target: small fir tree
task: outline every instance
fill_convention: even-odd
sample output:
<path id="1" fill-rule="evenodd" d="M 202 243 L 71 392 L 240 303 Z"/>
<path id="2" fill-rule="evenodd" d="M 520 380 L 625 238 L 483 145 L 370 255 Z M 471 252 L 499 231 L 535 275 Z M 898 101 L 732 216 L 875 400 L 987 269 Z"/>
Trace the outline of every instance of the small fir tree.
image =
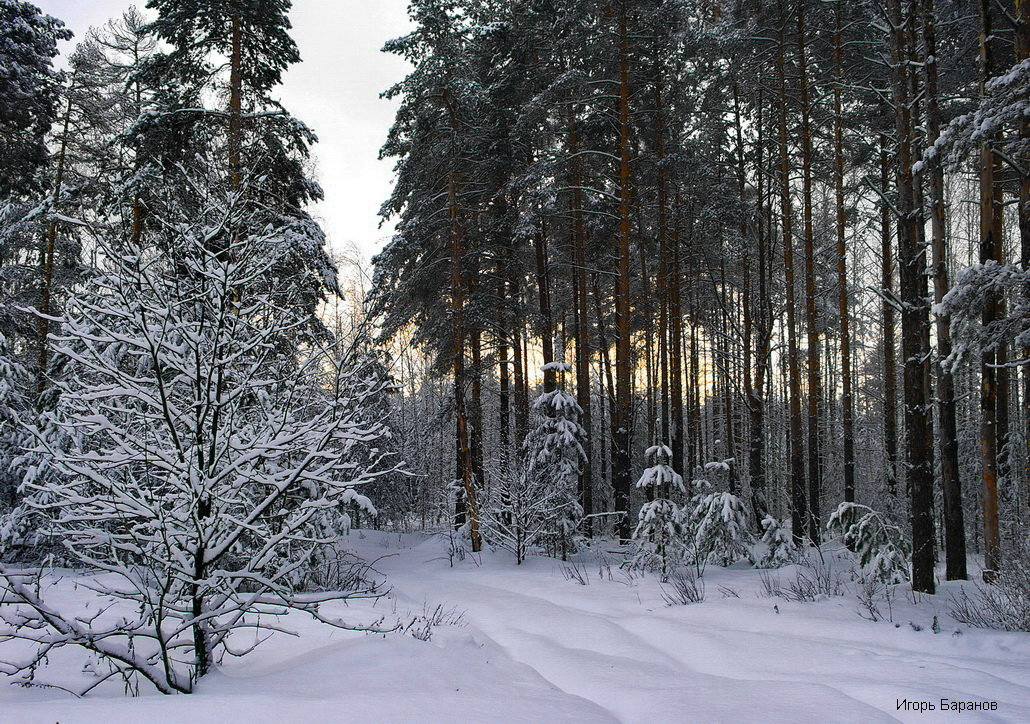
<path id="1" fill-rule="evenodd" d="M 578 526 L 583 514 L 578 498 L 576 486 L 585 457 L 582 441 L 587 434 L 577 421 L 583 413 L 575 397 L 564 389 L 563 380 L 565 373 L 571 370 L 571 364 L 552 362 L 543 366 L 542 372 L 555 374 L 556 386 L 554 390 L 544 392 L 534 401 L 533 408 L 539 416 L 536 427 L 529 432 L 523 445 L 528 476 L 541 478 L 552 492 L 547 495 L 554 501 L 551 526 L 555 546 L 564 561 L 572 545 L 574 532 Z"/>
<path id="2" fill-rule="evenodd" d="M 657 497 L 641 506 L 634 535 L 638 548 L 635 558 L 636 562 L 649 563 L 656 567 L 663 582 L 667 581 L 672 572 L 684 561 L 687 551 L 684 512 L 678 504 L 669 499 L 673 492 L 685 493 L 682 477 L 668 464 L 672 454 L 670 449 L 662 443 L 647 449 L 646 455 L 654 464 L 644 470 L 636 486 L 652 493 Z"/>

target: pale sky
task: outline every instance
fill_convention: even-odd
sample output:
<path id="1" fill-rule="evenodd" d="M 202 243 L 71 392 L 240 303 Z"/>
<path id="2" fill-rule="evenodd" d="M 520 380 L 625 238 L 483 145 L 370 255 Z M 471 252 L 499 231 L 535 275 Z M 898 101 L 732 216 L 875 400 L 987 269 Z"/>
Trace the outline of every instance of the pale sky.
<path id="1" fill-rule="evenodd" d="M 405 33 L 411 27 L 406 15 L 407 0 L 295 0 L 290 17 L 302 60 L 285 75 L 280 99 L 293 114 L 313 128 L 320 140 L 313 151 L 326 200 L 312 211 L 322 220 L 334 249 L 353 241 L 367 257 L 375 253 L 392 229 L 378 227 L 378 209 L 389 193 L 393 162 L 376 160 L 393 117 L 395 102 L 380 99 L 378 94 L 405 76 L 407 64 L 395 56 L 379 52 L 385 41 Z M 102 24 L 134 4 L 142 10 L 145 0 L 32 0 L 46 12 L 63 20 L 77 37 L 61 47 L 66 54 L 90 26 Z"/>

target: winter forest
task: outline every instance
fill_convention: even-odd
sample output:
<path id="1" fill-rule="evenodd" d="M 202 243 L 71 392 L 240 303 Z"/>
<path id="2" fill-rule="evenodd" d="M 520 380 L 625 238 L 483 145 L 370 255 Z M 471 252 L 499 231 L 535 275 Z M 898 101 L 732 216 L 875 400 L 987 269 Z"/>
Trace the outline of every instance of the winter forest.
<path id="1" fill-rule="evenodd" d="M 75 34 L 58 16 L 64 0 L 0 0 L 0 721 L 630 722 L 921 721 L 954 714 L 967 721 L 1028 721 L 1030 702 L 1030 1 L 992 0 L 408 0 L 405 31 L 373 41 L 407 69 L 376 90 L 393 115 L 368 151 L 392 171 L 377 212 L 387 236 L 366 261 L 321 221 L 330 203 L 316 133 L 281 97 L 302 58 L 290 12 L 332 1 L 145 0 Z M 340 63 L 323 82 L 346 87 L 365 71 Z"/>

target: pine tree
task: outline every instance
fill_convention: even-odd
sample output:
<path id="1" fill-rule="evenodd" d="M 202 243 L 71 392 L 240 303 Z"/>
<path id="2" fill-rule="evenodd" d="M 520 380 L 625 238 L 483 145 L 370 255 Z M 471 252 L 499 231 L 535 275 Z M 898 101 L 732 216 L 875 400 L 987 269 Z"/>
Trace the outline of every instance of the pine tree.
<path id="1" fill-rule="evenodd" d="M 223 179 L 232 187 L 248 192 L 248 218 L 257 230 L 268 224 L 288 230 L 282 241 L 290 248 L 269 276 L 263 290 L 280 291 L 295 302 L 294 292 L 302 291 L 300 314 L 319 327 L 313 314 L 326 295 L 337 292 L 336 271 L 326 251 L 324 233 L 303 206 L 322 197 L 321 187 L 306 176 L 304 165 L 316 137 L 312 130 L 290 115 L 271 94 L 287 68 L 300 58 L 289 32 L 290 0 L 235 0 L 215 5 L 197 0 L 150 0 L 147 6 L 158 13 L 149 29 L 170 48 L 148 60 L 140 76 L 157 89 L 128 140 L 146 165 L 134 174 L 131 185 L 144 199 L 147 184 L 176 182 L 176 176 L 163 177 L 177 165 L 224 164 Z M 203 105 L 212 92 L 225 92 L 226 106 L 210 109 Z M 204 185 L 198 188 L 183 187 L 182 192 L 200 203 Z M 234 226 L 226 232 L 229 238 L 252 230 Z M 228 58 L 227 73 L 215 64 L 218 56 Z M 233 243 L 228 238 L 210 240 L 214 247 Z"/>
<path id="2" fill-rule="evenodd" d="M 57 116 L 57 104 L 60 75 L 53 67 L 52 60 L 58 53 L 57 41 L 70 39 L 72 35 L 61 21 L 43 13 L 34 5 L 23 0 L 1 0 L 0 5 L 0 56 L 4 63 L 4 71 L 0 76 L 0 158 L 4 159 L 0 172 L 0 200 L 40 190 L 44 184 L 38 173 L 48 160 L 47 135 Z"/>

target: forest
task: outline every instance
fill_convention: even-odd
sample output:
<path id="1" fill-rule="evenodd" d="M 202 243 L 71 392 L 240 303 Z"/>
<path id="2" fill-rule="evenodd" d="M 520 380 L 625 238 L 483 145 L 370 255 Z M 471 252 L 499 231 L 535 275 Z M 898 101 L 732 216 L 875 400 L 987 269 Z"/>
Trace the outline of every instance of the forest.
<path id="1" fill-rule="evenodd" d="M 325 232 L 313 205 L 322 201 L 315 132 L 281 102 L 284 77 L 302 59 L 290 20 L 291 0 L 150 0 L 75 38 L 62 21 L 27 0 L 0 0 L 0 681 L 0 704 L 22 720 L 218 720 L 267 700 L 300 718 L 330 721 L 621 721 L 902 720 L 929 709 L 1030 717 L 1030 128 L 1030 1 L 1012 0 L 410 0 L 408 32 L 376 41 L 410 70 L 381 92 L 396 112 L 377 153 L 393 170 L 393 186 L 378 213 L 391 236 L 367 264 Z M 301 691 L 328 670 L 329 676 L 312 704 Z M 341 68 L 327 82 L 343 84 L 361 68 Z M 858 651 L 891 664 L 843 662 Z M 796 698 L 760 683 L 796 684 Z"/>

